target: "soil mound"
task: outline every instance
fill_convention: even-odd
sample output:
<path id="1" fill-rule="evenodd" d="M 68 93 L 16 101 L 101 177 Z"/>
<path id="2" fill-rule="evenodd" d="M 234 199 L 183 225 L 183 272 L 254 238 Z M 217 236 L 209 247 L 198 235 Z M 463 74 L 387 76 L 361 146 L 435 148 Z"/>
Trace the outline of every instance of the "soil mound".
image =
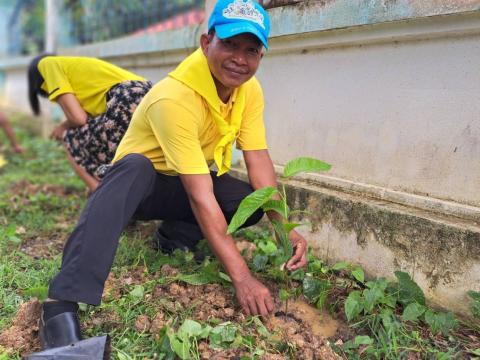
<path id="1" fill-rule="evenodd" d="M 21 305 L 17 314 L 13 321 L 12 325 L 1 333 L 0 334 L 0 345 L 4 347 L 8 352 L 17 351 L 25 354 L 40 350 L 40 344 L 38 338 L 38 320 L 40 316 L 41 308 L 41 304 L 35 297 L 27 302 Z"/>

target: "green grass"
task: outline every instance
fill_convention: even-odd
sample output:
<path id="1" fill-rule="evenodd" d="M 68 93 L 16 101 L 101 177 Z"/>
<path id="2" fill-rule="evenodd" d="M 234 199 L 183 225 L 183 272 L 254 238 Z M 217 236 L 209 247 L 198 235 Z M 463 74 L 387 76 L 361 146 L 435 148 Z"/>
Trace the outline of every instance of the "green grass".
<path id="1" fill-rule="evenodd" d="M 95 336 L 108 332 L 112 338 L 114 359 L 173 359 L 177 354 L 187 358 L 199 358 L 201 342 L 208 343 L 211 350 L 241 348 L 243 359 L 260 359 L 265 353 L 281 353 L 294 359 L 298 350 L 292 342 L 276 339 L 257 317 L 224 324 L 222 318 L 212 317 L 202 320 L 195 319 L 196 302 L 179 306 L 176 297 L 154 295 L 158 288 L 172 283 L 185 284 L 220 284 L 228 295 L 234 290 L 217 262 L 211 257 L 201 264 L 194 263 L 192 254 L 180 252 L 169 255 L 158 253 L 149 247 L 149 240 L 155 225 L 140 223 L 122 235 L 112 271 L 116 282 L 112 293 L 107 294 L 100 307 L 82 306 L 80 313 L 86 336 Z M 399 274 L 397 283 L 381 279 L 366 280 L 361 267 L 343 263 L 330 265 L 310 253 L 308 268 L 292 273 L 288 284 L 277 260 L 281 257 L 282 248 L 273 243 L 270 230 L 246 229 L 237 234 L 257 244 L 257 248 L 248 264 L 257 275 L 288 294 L 274 294 L 275 296 L 292 297 L 304 296 L 313 306 L 326 309 L 335 316 L 348 323 L 352 332 L 333 347 L 342 357 L 350 359 L 400 359 L 415 355 L 422 359 L 473 358 L 480 355 L 478 335 L 480 331 L 478 319 L 460 320 L 447 313 L 433 311 L 424 306 L 423 294 L 407 276 Z M 24 155 L 6 154 L 8 164 L 0 169 L 0 332 L 10 326 L 19 306 L 33 296 L 44 297 L 50 278 L 56 273 L 61 261 L 59 250 L 43 248 L 42 244 L 56 238 L 56 244 L 65 240 L 74 225 L 85 202 L 84 186 L 70 168 L 60 147 L 56 144 L 36 137 L 18 128 L 21 142 L 27 150 Z M 164 312 L 167 322 L 157 335 L 137 330 L 134 324 L 145 314 L 151 321 L 159 311 Z M 180 270 L 177 274 L 161 277 L 160 272 L 165 264 Z M 472 293 L 473 311 L 478 317 L 480 307 L 478 293 Z M 20 359 L 20 353 L 3 354 L 0 346 L 0 359 Z M 25 247 L 30 247 L 35 253 L 26 253 Z M 0 143 L 5 140 L 0 133 Z"/>

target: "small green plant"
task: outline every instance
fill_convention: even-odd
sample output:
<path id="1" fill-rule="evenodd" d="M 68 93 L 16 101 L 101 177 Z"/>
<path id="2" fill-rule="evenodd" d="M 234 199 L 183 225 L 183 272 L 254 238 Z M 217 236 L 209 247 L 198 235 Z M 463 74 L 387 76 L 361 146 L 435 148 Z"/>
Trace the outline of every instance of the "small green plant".
<path id="1" fill-rule="evenodd" d="M 10 242 L 16 244 L 20 244 L 21 240 L 17 235 L 17 229 L 16 225 L 12 223 L 13 224 L 10 224 L 4 228 L 0 228 L 0 242 Z"/>
<path id="2" fill-rule="evenodd" d="M 210 325 L 203 325 L 191 319 L 186 319 L 176 332 L 169 325 L 163 328 L 160 335 L 161 337 L 160 342 L 162 351 L 168 359 L 173 359 L 178 356 L 181 359 L 200 359 L 198 347 L 198 341 L 203 339 L 208 340 L 211 347 L 215 349 L 227 348 L 233 345 L 236 341 L 240 343 L 243 339 L 237 336 L 238 329 L 233 323 L 227 322 L 220 324 L 212 328 Z"/>
<path id="3" fill-rule="evenodd" d="M 265 212 L 272 211 L 279 215 L 279 219 L 272 220 L 273 229 L 281 249 L 280 253 L 276 252 L 272 245 L 266 252 L 275 253 L 277 258 L 276 262 L 281 264 L 282 271 L 285 263 L 293 256 L 294 249 L 289 239 L 290 232 L 302 224 L 291 222 L 290 219 L 295 212 L 291 210 L 289 206 L 284 182 L 295 175 L 304 172 L 317 172 L 330 170 L 331 165 L 320 160 L 306 157 L 301 157 L 288 162 L 284 168 L 282 177 L 284 181 L 282 182 L 280 192 L 276 189 L 272 187 L 266 187 L 255 191 L 244 199 L 232 219 L 228 227 L 228 233 L 230 234 L 239 229 L 252 214 L 261 207 Z M 288 271 L 283 271 L 280 276 L 285 288 L 280 290 L 280 297 L 285 303 L 285 313 L 288 313 L 288 300 L 292 295 L 290 283 L 290 277 Z M 266 264 L 266 257 L 257 259 L 256 267 L 260 267 Z"/>
<path id="4" fill-rule="evenodd" d="M 480 292 L 470 291 L 467 292 L 467 293 L 470 298 L 472 299 L 471 310 L 473 316 L 477 318 L 480 318 Z"/>

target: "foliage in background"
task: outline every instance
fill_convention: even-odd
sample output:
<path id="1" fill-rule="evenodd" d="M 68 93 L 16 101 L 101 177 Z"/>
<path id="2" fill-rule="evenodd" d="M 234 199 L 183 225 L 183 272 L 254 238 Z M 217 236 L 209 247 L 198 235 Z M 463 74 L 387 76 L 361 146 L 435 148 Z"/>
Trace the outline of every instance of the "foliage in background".
<path id="1" fill-rule="evenodd" d="M 159 22 L 175 15 L 189 10 L 193 8 L 200 8 L 204 7 L 204 1 L 196 0 L 171 0 L 167 1 L 147 0 L 56 0 L 59 14 L 58 24 L 62 27 L 58 31 L 63 34 L 70 32 L 70 42 L 74 44 L 82 44 L 106 40 L 125 35 Z M 45 24 L 45 0 L 17 0 L 13 5 L 12 1 L 8 4 L 12 9 L 9 19 L 9 54 L 14 55 L 22 54 L 26 55 L 44 52 Z M 1 0 L 6 4 L 7 0 Z"/>

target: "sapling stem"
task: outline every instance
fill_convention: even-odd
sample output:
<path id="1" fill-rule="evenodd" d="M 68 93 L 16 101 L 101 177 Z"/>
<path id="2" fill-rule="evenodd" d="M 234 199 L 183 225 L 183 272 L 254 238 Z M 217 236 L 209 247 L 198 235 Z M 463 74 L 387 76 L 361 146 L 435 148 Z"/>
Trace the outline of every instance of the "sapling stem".
<path id="1" fill-rule="evenodd" d="M 286 281 L 287 291 L 288 295 L 285 302 L 285 316 L 287 316 L 288 312 L 288 303 L 290 296 L 290 291 L 289 293 L 290 287 L 290 279 L 287 268 L 285 271 L 286 277 Z"/>
<path id="2" fill-rule="evenodd" d="M 282 201 L 284 209 L 284 221 L 287 221 L 288 223 L 289 219 L 288 208 L 286 194 L 285 186 L 282 182 Z"/>

